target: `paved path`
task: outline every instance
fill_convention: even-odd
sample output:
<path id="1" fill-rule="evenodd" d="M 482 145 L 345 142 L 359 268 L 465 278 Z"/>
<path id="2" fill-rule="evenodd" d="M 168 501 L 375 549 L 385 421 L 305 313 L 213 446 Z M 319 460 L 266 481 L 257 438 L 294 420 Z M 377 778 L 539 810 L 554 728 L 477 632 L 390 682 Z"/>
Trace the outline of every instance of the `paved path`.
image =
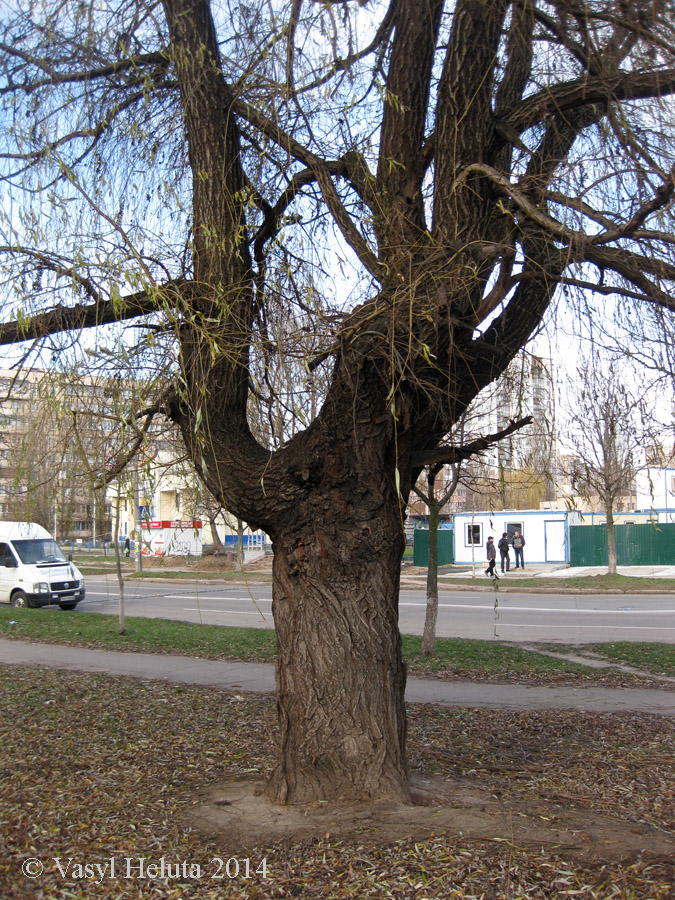
<path id="1" fill-rule="evenodd" d="M 0 665 L 44 666 L 83 672 L 109 673 L 147 679 L 214 686 L 233 691 L 266 693 L 274 691 L 274 668 L 272 664 L 206 660 L 192 657 L 110 651 L 0 639 Z M 537 687 L 514 684 L 494 684 L 409 678 L 406 693 L 407 701 L 445 705 L 532 710 L 537 709 L 574 709 L 593 712 L 638 712 L 675 716 L 675 692 L 652 689 L 615 689 L 599 687 L 575 688 L 557 686 Z M 9 674 L 9 668 L 0 669 L 0 676 Z"/>
<path id="2" fill-rule="evenodd" d="M 521 579 L 552 578 L 564 579 L 584 576 L 607 575 L 607 567 L 572 567 L 562 564 L 533 563 L 517 571 L 513 566 L 508 574 L 513 578 Z M 660 566 L 617 566 L 618 575 L 642 578 L 660 578 L 671 579 L 675 578 L 675 566 L 658 565 Z M 439 567 L 439 577 L 446 576 L 471 579 L 475 576 L 470 564 L 450 564 Z M 417 569 L 413 572 L 408 572 L 408 567 L 404 566 L 401 572 L 401 581 L 408 581 L 414 584 L 426 582 L 426 569 Z M 480 582 L 485 564 L 481 558 L 475 565 L 475 573 Z M 505 577 L 502 583 L 508 585 L 509 578 Z M 503 573 L 499 572 L 500 580 Z"/>

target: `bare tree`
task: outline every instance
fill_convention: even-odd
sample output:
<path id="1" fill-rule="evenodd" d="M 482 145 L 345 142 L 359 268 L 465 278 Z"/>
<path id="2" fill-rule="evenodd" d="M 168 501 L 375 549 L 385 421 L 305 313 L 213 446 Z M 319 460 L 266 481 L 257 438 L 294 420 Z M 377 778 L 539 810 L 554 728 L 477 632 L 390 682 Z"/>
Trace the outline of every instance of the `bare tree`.
<path id="1" fill-rule="evenodd" d="M 459 482 L 461 463 L 458 462 L 450 466 L 447 480 L 443 484 L 439 495 L 437 493 L 436 484 L 438 475 L 446 469 L 442 462 L 425 468 L 424 472 L 426 487 L 422 488 L 421 479 L 413 486 L 413 491 L 428 507 L 428 549 L 425 621 L 420 651 L 424 656 L 433 654 L 435 647 L 438 606 L 438 534 L 441 511 L 453 495 Z"/>
<path id="2" fill-rule="evenodd" d="M 643 448 L 654 442 L 656 420 L 643 396 L 628 387 L 621 377 L 619 368 L 602 369 L 598 359 L 592 364 L 587 364 L 578 370 L 576 387 L 571 391 L 568 401 L 572 406 L 566 440 L 575 453 L 568 461 L 566 474 L 571 480 L 573 489 L 590 503 L 599 500 L 605 510 L 606 518 L 609 574 L 617 574 L 617 558 L 614 517 L 619 499 L 630 494 L 638 467 L 645 461 L 641 459 Z"/>
<path id="3" fill-rule="evenodd" d="M 5 191 L 0 248 L 7 291 L 0 343 L 77 355 L 77 338 L 91 328 L 113 339 L 110 365 L 122 351 L 156 375 L 156 397 L 128 417 L 140 430 L 160 411 L 178 424 L 200 477 L 230 511 L 273 537 L 280 753 L 267 790 L 280 802 L 342 797 L 408 797 L 404 689 L 397 605 L 405 501 L 422 468 L 449 458 L 439 444 L 480 390 L 496 379 L 541 323 L 559 286 L 613 296 L 620 315 L 640 318 L 643 306 L 659 307 L 669 328 L 674 301 L 672 93 L 675 89 L 675 35 L 671 1 L 570 3 L 456 0 L 392 0 L 388 3 L 200 0 L 104 0 L 94 5 L 15 0 L 0 24 L 0 75 L 4 108 L 1 174 Z M 248 415 L 256 392 L 285 416 L 288 397 L 263 395 L 261 373 L 293 358 L 323 386 L 313 419 L 277 444 L 253 432 Z"/>
<path id="4" fill-rule="evenodd" d="M 430 655 L 434 653 L 438 607 L 438 534 L 441 512 L 455 492 L 459 483 L 462 469 L 462 462 L 482 453 L 491 445 L 499 442 L 518 430 L 532 423 L 531 416 L 510 424 L 500 432 L 479 438 L 469 443 L 458 445 L 449 444 L 443 451 L 447 460 L 431 464 L 425 468 L 426 482 L 426 491 L 418 481 L 413 487 L 413 491 L 426 505 L 429 511 L 428 529 L 427 601 L 421 651 L 423 655 Z M 444 482 L 440 494 L 436 494 L 436 481 L 440 473 L 448 466 L 449 476 Z M 458 437 L 463 434 L 465 422 L 464 417 L 455 433 Z"/>

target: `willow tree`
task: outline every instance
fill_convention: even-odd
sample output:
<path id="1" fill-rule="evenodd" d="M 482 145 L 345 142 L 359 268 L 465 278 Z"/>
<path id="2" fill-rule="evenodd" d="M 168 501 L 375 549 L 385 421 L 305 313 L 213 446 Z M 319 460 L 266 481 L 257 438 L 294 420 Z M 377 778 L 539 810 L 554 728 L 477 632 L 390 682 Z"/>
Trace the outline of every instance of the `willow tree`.
<path id="1" fill-rule="evenodd" d="M 16 0 L 5 13 L 2 28 L 5 313 L 0 342 L 47 341 L 58 331 L 88 341 L 93 328 L 120 339 L 113 323 L 128 325 L 121 340 L 139 339 L 144 367 L 164 361 L 170 383 L 143 412 L 160 411 L 180 427 L 199 475 L 227 509 L 272 537 L 274 549 L 274 615 L 278 639 L 279 759 L 267 788 L 278 801 L 408 796 L 404 692 L 397 605 L 406 498 L 422 467 L 445 459 L 440 442 L 479 390 L 497 377 L 542 321 L 560 285 L 602 293 L 624 317 L 648 304 L 673 308 L 673 103 L 675 61 L 671 2 L 448 0 L 266 0 L 101 0 L 96 4 Z M 326 385 L 313 418 L 274 448 L 253 433 L 250 400 L 289 354 L 301 357 L 307 391 L 314 377 Z M 271 397 L 292 416 L 291 397 Z"/>

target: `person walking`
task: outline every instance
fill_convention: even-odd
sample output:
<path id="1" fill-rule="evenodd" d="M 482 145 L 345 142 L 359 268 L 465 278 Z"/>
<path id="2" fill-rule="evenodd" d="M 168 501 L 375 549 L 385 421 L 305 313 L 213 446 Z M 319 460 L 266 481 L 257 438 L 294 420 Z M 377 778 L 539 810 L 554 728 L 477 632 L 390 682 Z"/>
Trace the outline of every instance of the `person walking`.
<path id="1" fill-rule="evenodd" d="M 488 562 L 488 567 L 485 571 L 485 574 L 497 578 L 495 570 L 496 560 L 496 548 L 493 537 L 489 536 L 487 541 L 486 548 L 486 554 Z"/>
<path id="2" fill-rule="evenodd" d="M 497 545 L 500 552 L 501 564 L 501 569 L 502 573 L 509 571 L 510 565 L 510 561 L 508 537 L 508 533 L 503 533 L 503 534 Z"/>
<path id="3" fill-rule="evenodd" d="M 524 536 L 519 533 L 521 532 L 515 531 L 512 544 L 513 546 L 515 558 L 515 568 L 524 568 L 524 560 L 523 549 L 525 545 L 525 541 Z"/>

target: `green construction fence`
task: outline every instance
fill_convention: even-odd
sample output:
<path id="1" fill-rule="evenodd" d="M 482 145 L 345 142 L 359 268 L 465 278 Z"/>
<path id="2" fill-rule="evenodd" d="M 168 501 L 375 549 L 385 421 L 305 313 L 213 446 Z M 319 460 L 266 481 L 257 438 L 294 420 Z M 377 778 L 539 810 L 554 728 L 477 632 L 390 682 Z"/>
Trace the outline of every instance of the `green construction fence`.
<path id="1" fill-rule="evenodd" d="M 623 566 L 675 565 L 675 524 L 667 523 L 615 524 L 615 531 L 617 554 L 617 564 Z M 570 565 L 574 567 L 587 566 L 606 566 L 608 562 L 607 539 L 607 529 L 606 524 L 587 526 L 569 526 Z"/>
<path id="2" fill-rule="evenodd" d="M 438 566 L 454 564 L 454 529 L 438 529 Z M 424 567 L 428 566 L 429 543 L 429 533 L 428 529 L 416 529 L 414 533 L 414 552 L 413 557 L 414 565 Z"/>

